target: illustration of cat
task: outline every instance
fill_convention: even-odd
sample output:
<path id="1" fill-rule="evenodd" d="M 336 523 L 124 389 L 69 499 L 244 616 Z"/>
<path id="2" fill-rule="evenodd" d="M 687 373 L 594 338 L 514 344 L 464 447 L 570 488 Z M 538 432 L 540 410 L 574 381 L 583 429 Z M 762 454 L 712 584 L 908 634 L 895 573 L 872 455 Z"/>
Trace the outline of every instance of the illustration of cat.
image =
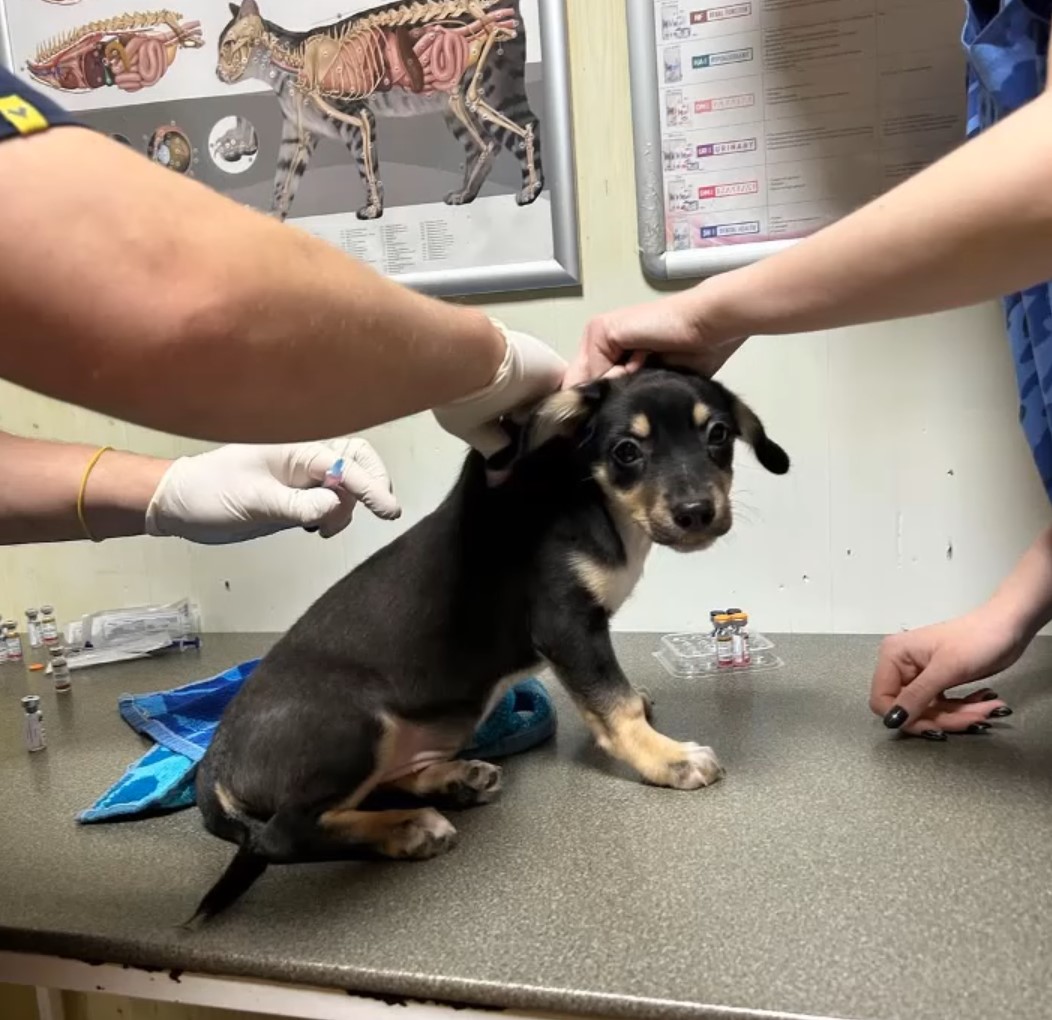
<path id="1" fill-rule="evenodd" d="M 384 202 L 377 147 L 377 116 L 411 116 L 439 109 L 467 155 L 462 186 L 443 199 L 452 206 L 474 201 L 503 146 L 521 163 L 523 184 L 515 197 L 518 205 L 532 204 L 544 189 L 538 120 L 529 105 L 525 89 L 526 40 L 518 0 L 417 0 L 388 4 L 309 31 L 291 31 L 263 18 L 256 0 L 230 5 L 233 17 L 220 36 L 216 74 L 228 85 L 251 77 L 269 84 L 277 95 L 284 118 L 271 211 L 280 219 L 287 217 L 303 174 L 321 136 L 338 140 L 353 152 L 366 193 L 366 203 L 356 212 L 359 219 L 375 219 L 383 215 Z"/>

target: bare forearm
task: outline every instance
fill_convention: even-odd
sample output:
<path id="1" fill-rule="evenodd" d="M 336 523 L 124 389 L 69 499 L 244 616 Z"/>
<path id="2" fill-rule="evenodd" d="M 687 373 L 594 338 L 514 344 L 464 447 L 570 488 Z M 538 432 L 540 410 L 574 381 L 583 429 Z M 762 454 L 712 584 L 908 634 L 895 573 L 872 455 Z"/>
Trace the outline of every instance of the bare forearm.
<path id="1" fill-rule="evenodd" d="M 453 400 L 487 385 L 501 363 L 504 341 L 482 313 L 420 296 L 398 286 L 322 242 L 224 199 L 199 184 L 160 169 L 113 142 L 78 129 L 62 128 L 0 148 L 0 177 L 18 184 L 0 192 L 0 265 L 0 308 L 4 313 L 5 377 L 40 392 L 151 427 L 214 440 L 262 442 L 339 435 Z"/>
<path id="2" fill-rule="evenodd" d="M 87 537 L 77 516 L 77 500 L 82 478 L 97 448 L 88 446 L 26 439 L 0 432 L 0 462 L 3 466 L 5 484 L 0 489 L 0 545 L 76 540 Z M 101 456 L 88 476 L 84 502 L 85 518 L 92 536 L 98 539 L 143 534 L 146 508 L 170 462 L 117 451 L 108 451 Z"/>
<path id="3" fill-rule="evenodd" d="M 1020 111 L 862 209 L 787 250 L 744 269 L 706 280 L 686 297 L 707 335 L 720 342 L 755 333 L 790 333 L 846 326 L 962 307 L 1018 290 L 1052 277 L 1052 119 L 1052 95 L 1045 93 Z"/>
<path id="4" fill-rule="evenodd" d="M 1037 538 L 995 593 L 989 604 L 992 617 L 989 626 L 1009 628 L 1021 639 L 1028 640 L 1052 620 L 1052 526 Z"/>

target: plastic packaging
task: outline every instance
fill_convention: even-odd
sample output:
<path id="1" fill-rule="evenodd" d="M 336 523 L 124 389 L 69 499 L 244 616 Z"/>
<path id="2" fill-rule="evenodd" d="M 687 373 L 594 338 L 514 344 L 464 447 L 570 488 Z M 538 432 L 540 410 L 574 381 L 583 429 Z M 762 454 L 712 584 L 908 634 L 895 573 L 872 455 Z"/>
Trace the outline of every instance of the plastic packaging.
<path id="1" fill-rule="evenodd" d="M 98 649 L 90 648 L 67 648 L 65 657 L 69 670 L 76 671 L 86 668 L 139 659 L 171 651 L 173 647 L 172 643 L 165 638 L 145 638 L 138 641 L 131 641 L 124 645 Z M 54 658 L 48 668 L 48 672 L 53 672 Z"/>
<path id="2" fill-rule="evenodd" d="M 151 605 L 98 611 L 87 615 L 67 629 L 68 645 L 88 649 L 142 647 L 145 641 L 153 649 L 167 645 L 183 647 L 200 645 L 200 619 L 198 607 L 186 599 L 167 605 Z"/>
<path id="3" fill-rule="evenodd" d="M 771 652 L 759 653 L 753 656 L 752 661 L 748 666 L 736 668 L 719 665 L 714 657 L 685 660 L 662 648 L 653 654 L 656 659 L 672 676 L 684 679 L 734 675 L 749 676 L 761 674 L 782 668 L 785 662 Z"/>
<path id="4" fill-rule="evenodd" d="M 715 633 L 683 632 L 664 635 L 654 656 L 671 675 L 680 678 L 694 678 L 718 675 L 760 674 L 784 667 L 784 662 L 772 652 L 773 642 L 761 634 L 751 633 L 747 629 L 748 615 L 740 610 L 728 610 L 724 612 L 714 611 L 711 615 L 715 629 Z"/>
<path id="5" fill-rule="evenodd" d="M 716 651 L 712 635 L 696 632 L 679 632 L 662 636 L 661 645 L 673 658 L 695 659 L 715 657 Z M 766 651 L 773 647 L 773 643 L 760 633 L 750 633 L 750 647 L 752 652 Z"/>

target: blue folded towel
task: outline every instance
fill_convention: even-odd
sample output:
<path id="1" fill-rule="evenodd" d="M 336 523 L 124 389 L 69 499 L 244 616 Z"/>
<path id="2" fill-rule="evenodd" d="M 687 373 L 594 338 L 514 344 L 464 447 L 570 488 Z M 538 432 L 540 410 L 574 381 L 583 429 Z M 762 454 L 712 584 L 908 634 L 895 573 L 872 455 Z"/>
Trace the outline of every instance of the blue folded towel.
<path id="1" fill-rule="evenodd" d="M 233 667 L 216 676 L 167 691 L 136 695 L 121 695 L 117 702 L 121 716 L 136 732 L 154 739 L 155 746 L 128 768 L 124 775 L 89 808 L 76 815 L 80 823 L 102 822 L 191 807 L 195 802 L 193 771 L 204 754 L 226 706 L 261 660 L 254 659 Z M 557 717 L 549 695 L 541 681 L 531 677 L 510 689 L 476 731 L 471 744 L 461 755 L 492 760 L 521 752 L 547 740 L 555 731 Z"/>

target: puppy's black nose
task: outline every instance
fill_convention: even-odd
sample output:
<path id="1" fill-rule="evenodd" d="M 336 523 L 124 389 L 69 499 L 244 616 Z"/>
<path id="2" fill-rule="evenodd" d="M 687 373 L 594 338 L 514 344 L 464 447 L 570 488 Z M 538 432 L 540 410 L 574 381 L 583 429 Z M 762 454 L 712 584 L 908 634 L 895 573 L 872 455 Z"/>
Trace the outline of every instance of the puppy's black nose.
<path id="1" fill-rule="evenodd" d="M 715 515 L 715 505 L 711 499 L 707 498 L 701 500 L 677 505 L 672 512 L 672 516 L 676 525 L 684 531 L 697 531 L 708 527 L 713 522 Z"/>

